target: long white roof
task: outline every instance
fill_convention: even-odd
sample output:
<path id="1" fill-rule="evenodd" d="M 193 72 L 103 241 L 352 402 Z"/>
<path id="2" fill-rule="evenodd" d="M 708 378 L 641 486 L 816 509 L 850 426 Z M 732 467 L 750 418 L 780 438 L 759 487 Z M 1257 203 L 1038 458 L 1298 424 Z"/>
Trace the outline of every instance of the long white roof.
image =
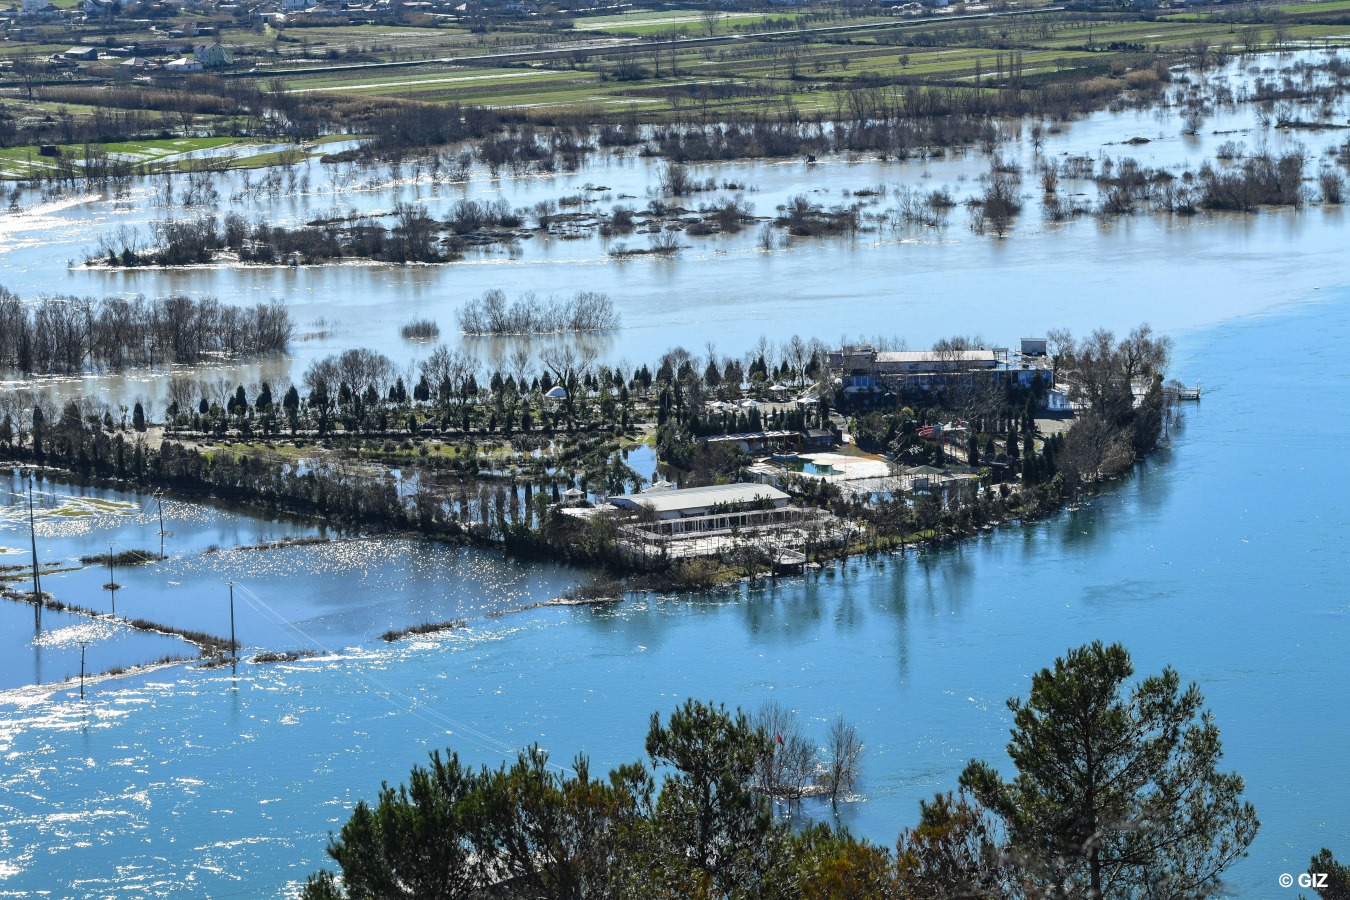
<path id="1" fill-rule="evenodd" d="M 995 351 L 987 349 L 970 349 L 941 353 L 932 350 L 916 351 L 881 351 L 876 354 L 876 362 L 907 363 L 992 361 L 996 359 Z"/>
<path id="2" fill-rule="evenodd" d="M 703 508 L 717 504 L 748 503 L 760 500 L 778 501 L 790 499 L 789 495 L 772 486 L 752 483 L 736 483 L 703 487 L 653 491 L 611 497 L 611 502 L 620 501 L 651 506 L 656 512 L 673 512 L 678 510 Z"/>

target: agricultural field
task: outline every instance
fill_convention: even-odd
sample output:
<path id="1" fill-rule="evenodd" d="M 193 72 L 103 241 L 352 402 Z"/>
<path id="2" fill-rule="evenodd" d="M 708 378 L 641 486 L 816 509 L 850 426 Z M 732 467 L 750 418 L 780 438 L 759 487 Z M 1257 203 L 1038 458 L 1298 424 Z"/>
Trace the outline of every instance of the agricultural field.
<path id="1" fill-rule="evenodd" d="M 66 160 L 83 161 L 85 139 L 73 136 L 71 125 L 121 109 L 136 126 L 116 126 L 128 137 L 184 135 L 188 138 L 110 144 L 106 126 L 90 142 L 103 154 L 157 171 L 199 166 L 192 152 L 240 142 L 228 165 L 257 167 L 290 158 L 275 146 L 250 150 L 243 142 L 285 143 L 258 131 L 270 123 L 245 96 L 286 98 L 287 118 L 307 110 L 328 124 L 307 126 L 302 140 L 364 130 L 372 116 L 401 103 L 487 107 L 515 121 L 586 123 L 733 119 L 764 114 L 829 115 L 847 105 L 858 92 L 903 87 L 969 87 L 998 91 L 1094 81 L 1093 92 L 1104 96 L 1122 88 L 1133 70 L 1142 78 L 1161 67 L 1212 61 L 1217 55 L 1292 47 L 1350 45 L 1350 0 L 1259 7 L 1158 10 L 1144 13 L 1071 11 L 1047 6 L 1004 8 L 960 5 L 926 15 L 844 15 L 834 7 L 803 7 L 784 14 L 725 10 L 714 15 L 699 7 L 564 19 L 535 18 L 472 24 L 423 15 L 395 24 L 223 27 L 219 38 L 234 53 L 234 67 L 177 81 L 168 76 L 130 80 L 112 57 L 48 75 L 20 77 L 19 65 L 75 44 L 124 47 L 139 37 L 131 31 L 44 33 L 42 43 L 9 42 L 2 51 L 14 76 L 0 70 L 0 101 L 10 122 L 29 121 L 29 137 L 0 152 L 4 178 L 52 170 L 51 159 L 36 159 L 36 143 L 61 143 Z"/>
<path id="2" fill-rule="evenodd" d="M 800 41 L 761 41 L 698 47 L 652 45 L 635 49 L 588 51 L 582 59 L 548 60 L 489 68 L 430 65 L 394 70 L 351 70 L 286 79 L 288 91 L 381 97 L 428 102 L 455 102 L 525 110 L 585 109 L 593 112 L 645 110 L 645 116 L 662 118 L 692 104 L 708 114 L 754 106 L 770 95 L 801 110 L 830 108 L 839 92 L 907 82 L 1001 84 L 1013 71 L 1015 53 L 1019 78 L 1059 78 L 1108 73 L 1128 59 L 1150 54 L 1189 54 L 1201 43 L 1210 51 L 1241 50 L 1245 41 L 1268 46 L 1276 39 L 1276 26 L 1256 26 L 1242 34 L 1235 24 L 1181 15 L 1148 21 L 1093 19 L 1048 13 L 1042 16 L 986 22 L 935 20 L 894 22 L 893 27 L 845 34 L 811 35 Z M 1288 42 L 1344 42 L 1346 27 L 1296 24 L 1282 28 L 1281 39 Z M 613 18 L 641 22 L 636 15 Z"/>
<path id="3" fill-rule="evenodd" d="M 63 164 L 84 165 L 92 158 L 125 162 L 143 171 L 152 172 L 188 170 L 204 165 L 204 160 L 215 159 L 232 168 L 255 168 L 295 161 L 311 153 L 319 153 L 322 145 L 346 137 L 333 136 L 317 140 L 306 148 L 278 149 L 262 146 L 258 142 L 240 138 L 196 137 L 94 144 L 73 144 L 55 145 L 61 157 L 43 156 L 37 144 L 0 149 L 0 178 L 15 179 L 53 171 Z"/>
<path id="4" fill-rule="evenodd" d="M 703 10 L 690 10 L 591 17 L 576 21 L 572 30 L 578 32 L 597 32 L 611 35 L 652 36 L 714 35 L 731 32 L 795 27 L 798 22 L 806 19 L 805 15 L 800 13 L 718 12 L 712 19 Z"/>

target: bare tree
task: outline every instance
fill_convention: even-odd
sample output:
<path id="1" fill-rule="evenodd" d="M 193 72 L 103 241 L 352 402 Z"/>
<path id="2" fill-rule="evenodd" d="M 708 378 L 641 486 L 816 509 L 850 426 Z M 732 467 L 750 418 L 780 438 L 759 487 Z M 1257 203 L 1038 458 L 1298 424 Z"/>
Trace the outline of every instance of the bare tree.
<path id="1" fill-rule="evenodd" d="M 717 29 L 717 25 L 721 15 L 715 3 L 709 2 L 707 6 L 701 11 L 701 19 L 710 37 L 715 35 Z"/>
<path id="2" fill-rule="evenodd" d="M 509 369 L 519 388 L 523 391 L 529 385 L 534 369 L 532 356 L 527 345 L 523 344 L 516 344 L 509 356 Z"/>
<path id="3" fill-rule="evenodd" d="M 827 738 L 824 763 L 820 773 L 820 785 L 836 807 L 841 794 L 852 792 L 861 781 L 861 763 L 864 747 L 855 727 L 840 715 L 832 722 Z"/>
<path id="4" fill-rule="evenodd" d="M 556 383 L 562 385 L 566 394 L 564 402 L 570 418 L 575 418 L 575 394 L 580 389 L 582 380 L 597 359 L 598 351 L 592 346 L 576 346 L 567 344 L 550 346 L 540 353 L 540 362 L 552 372 Z"/>
<path id="5" fill-rule="evenodd" d="M 788 802 L 789 808 L 805 796 L 817 767 L 815 750 L 805 735 L 795 713 L 775 701 L 768 701 L 752 718 L 752 723 L 764 733 L 769 748 L 761 760 L 758 787 L 767 796 Z"/>
<path id="6" fill-rule="evenodd" d="M 37 58 L 32 52 L 31 48 L 23 47 L 13 58 L 11 72 L 23 82 L 29 101 L 33 99 L 33 93 L 34 83 L 44 74 L 46 67 L 45 62 Z"/>
<path id="7" fill-rule="evenodd" d="M 478 367 L 478 361 L 459 350 L 452 350 L 442 343 L 436 347 L 428 358 L 421 363 L 420 372 L 437 395 L 441 402 L 447 405 L 452 398 L 459 398 L 462 402 L 466 396 L 466 386 L 476 374 Z"/>
<path id="8" fill-rule="evenodd" d="M 806 367 L 811 355 L 811 348 L 795 333 L 782 348 L 784 359 L 791 371 L 794 382 L 798 382 L 803 379 Z"/>
<path id="9" fill-rule="evenodd" d="M 196 401 L 204 392 L 199 382 L 190 378 L 175 375 L 169 379 L 166 391 L 168 402 L 168 406 L 182 412 L 190 411 Z"/>

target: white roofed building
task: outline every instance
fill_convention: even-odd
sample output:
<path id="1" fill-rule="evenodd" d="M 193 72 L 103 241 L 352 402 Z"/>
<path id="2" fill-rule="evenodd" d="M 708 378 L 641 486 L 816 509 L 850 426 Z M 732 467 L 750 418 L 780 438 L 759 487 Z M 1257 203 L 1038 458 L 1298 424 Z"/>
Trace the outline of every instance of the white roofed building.
<path id="1" fill-rule="evenodd" d="M 841 541 L 840 522 L 824 510 L 793 505 L 788 494 L 770 485 L 753 483 L 737 483 L 678 489 L 668 488 L 610 497 L 607 507 L 619 517 L 619 548 L 634 562 L 658 562 L 698 556 L 720 556 L 753 547 L 768 560 L 785 550 L 798 550 L 809 541 L 817 544 Z"/>
<path id="2" fill-rule="evenodd" d="M 757 507 L 761 510 L 784 509 L 788 504 L 790 496 L 774 487 L 752 483 L 737 483 L 694 488 L 667 489 L 609 497 L 609 503 L 622 510 L 638 510 L 644 507 L 654 512 L 657 520 L 668 520 L 706 516 L 719 509 L 747 508 Z"/>
<path id="3" fill-rule="evenodd" d="M 828 353 L 828 364 L 845 393 L 911 387 L 923 389 L 937 387 L 953 379 L 979 377 L 1013 381 L 1023 386 L 1030 386 L 1039 372 L 1049 379 L 1049 365 L 1043 354 L 1013 354 L 1005 348 L 981 348 L 909 351 L 880 351 L 867 344 L 843 346 Z"/>

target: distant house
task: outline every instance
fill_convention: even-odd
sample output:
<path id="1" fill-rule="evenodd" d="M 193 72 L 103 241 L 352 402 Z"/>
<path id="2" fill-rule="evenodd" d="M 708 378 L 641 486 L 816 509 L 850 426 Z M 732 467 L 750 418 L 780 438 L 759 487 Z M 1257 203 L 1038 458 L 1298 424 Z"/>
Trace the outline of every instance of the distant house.
<path id="1" fill-rule="evenodd" d="M 29 16 L 33 15 L 37 15 L 46 11 L 51 8 L 51 3 L 47 0 L 22 0 L 21 10 L 23 15 Z"/>
<path id="2" fill-rule="evenodd" d="M 182 38 L 186 37 L 189 38 L 197 36 L 198 32 L 198 26 L 193 22 L 188 22 L 176 26 L 169 30 L 169 35 L 172 37 Z"/>
<path id="3" fill-rule="evenodd" d="M 173 74 L 183 74 L 199 72 L 203 71 L 203 65 L 194 58 L 179 58 L 169 62 L 164 65 L 164 71 Z"/>
<path id="4" fill-rule="evenodd" d="M 213 41 L 196 46 L 193 50 L 194 59 L 204 68 L 213 68 L 227 65 L 232 62 L 232 58 L 228 51 L 218 42 Z"/>
<path id="5" fill-rule="evenodd" d="M 307 10 L 316 5 L 315 0 L 281 0 L 281 5 L 282 9 L 288 12 L 293 12 Z"/>
<path id="6" fill-rule="evenodd" d="M 96 61 L 98 57 L 98 52 L 96 48 L 80 46 L 68 48 L 62 55 L 65 59 L 79 61 Z"/>
<path id="7" fill-rule="evenodd" d="M 102 18 L 110 18 L 114 17 L 119 7 L 117 0 L 84 0 L 83 6 L 83 10 L 87 17 Z"/>
<path id="8" fill-rule="evenodd" d="M 142 72 L 147 71 L 155 65 L 143 57 L 133 56 L 118 64 L 125 70 L 136 72 Z"/>

